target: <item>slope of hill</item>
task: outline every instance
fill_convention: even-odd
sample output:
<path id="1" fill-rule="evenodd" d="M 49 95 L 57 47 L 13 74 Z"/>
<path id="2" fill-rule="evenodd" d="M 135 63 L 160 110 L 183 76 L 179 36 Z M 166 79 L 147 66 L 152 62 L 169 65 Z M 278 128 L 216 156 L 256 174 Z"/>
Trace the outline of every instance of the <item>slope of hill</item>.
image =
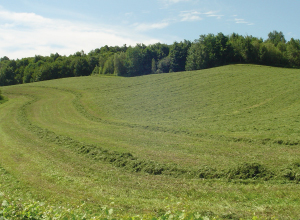
<path id="1" fill-rule="evenodd" d="M 135 214 L 158 213 L 166 211 L 171 207 L 175 209 L 186 209 L 223 216 L 243 217 L 252 216 L 254 212 L 262 216 L 287 216 L 294 217 L 299 215 L 299 188 L 297 184 L 300 179 L 299 145 L 300 141 L 299 131 L 300 115 L 299 88 L 300 70 L 251 65 L 230 65 L 206 70 L 152 75 L 131 78 L 95 76 L 61 79 L 1 88 L 3 93 L 10 100 L 0 105 L 0 162 L 3 191 L 24 199 L 33 198 L 53 203 L 77 205 L 83 201 L 93 209 L 109 204 L 119 213 L 131 213 Z M 5 182 L 9 175 L 14 180 Z"/>

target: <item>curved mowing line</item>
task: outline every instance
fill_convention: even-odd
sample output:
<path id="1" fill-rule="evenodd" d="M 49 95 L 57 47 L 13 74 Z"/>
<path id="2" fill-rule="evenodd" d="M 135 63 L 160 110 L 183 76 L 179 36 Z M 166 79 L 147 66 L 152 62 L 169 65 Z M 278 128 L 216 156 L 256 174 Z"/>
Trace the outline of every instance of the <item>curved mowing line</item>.
<path id="1" fill-rule="evenodd" d="M 82 94 L 77 91 L 69 89 L 64 89 L 56 87 L 38 86 L 33 87 L 52 89 L 60 91 L 68 92 L 74 95 L 75 97 L 72 102 L 75 108 L 82 116 L 91 121 L 96 122 L 100 122 L 104 124 L 113 125 L 123 127 L 142 129 L 153 131 L 162 132 L 166 133 L 181 134 L 199 138 L 205 138 L 218 140 L 227 141 L 239 142 L 266 145 L 270 144 L 289 145 L 291 146 L 300 145 L 300 140 L 286 140 L 276 139 L 274 140 L 266 138 L 261 139 L 257 139 L 242 137 L 234 137 L 230 136 L 206 133 L 207 132 L 196 133 L 191 131 L 187 129 L 178 129 L 162 127 L 150 125 L 148 126 L 124 122 L 111 121 L 109 120 L 100 118 L 93 115 L 88 112 L 85 107 L 81 104 L 80 100 L 82 99 Z M 261 104 L 264 104 L 270 100 L 267 100 Z"/>
<path id="2" fill-rule="evenodd" d="M 31 100 L 22 105 L 19 109 L 18 114 L 18 121 L 30 131 L 36 135 L 39 139 L 47 141 L 55 144 L 62 147 L 67 147 L 79 153 L 84 155 L 97 161 L 102 161 L 107 162 L 117 167 L 122 167 L 127 170 L 135 172 L 143 172 L 155 175 L 160 175 L 162 174 L 174 176 L 178 176 L 183 175 L 192 177 L 209 178 L 217 178 L 221 176 L 213 169 L 205 167 L 196 171 L 183 169 L 175 164 L 160 164 L 153 161 L 147 160 L 142 160 L 133 156 L 131 153 L 121 153 L 114 151 L 103 150 L 101 147 L 77 141 L 69 137 L 55 134 L 55 132 L 40 127 L 31 123 L 27 116 L 26 109 L 32 104 L 38 101 L 39 99 L 31 95 L 25 95 L 31 98 Z"/>
<path id="3" fill-rule="evenodd" d="M 114 151 L 105 150 L 96 145 L 80 142 L 69 137 L 68 136 L 58 135 L 54 132 L 40 127 L 31 123 L 27 116 L 27 108 L 31 105 L 39 100 L 36 96 L 26 94 L 31 100 L 23 104 L 18 111 L 18 121 L 30 131 L 36 135 L 39 139 L 50 142 L 62 147 L 67 147 L 80 154 L 86 155 L 87 157 L 97 161 L 101 161 L 106 162 L 116 167 L 120 167 L 127 171 L 136 172 L 142 172 L 154 175 L 167 175 L 175 177 L 196 178 L 204 178 L 208 179 L 219 178 L 242 179 L 262 179 L 267 180 L 276 178 L 273 172 L 268 170 L 261 165 L 256 163 L 251 164 L 247 163 L 239 165 L 237 167 L 225 170 L 217 170 L 207 166 L 201 167 L 198 169 L 185 169 L 175 164 L 162 164 L 149 160 L 142 160 L 134 156 L 130 153 L 121 153 Z M 293 168 L 291 168 L 289 177 L 282 176 L 286 179 L 298 181 L 297 176 Z M 85 109 L 82 105 L 80 108 Z M 76 94 L 78 98 L 80 95 Z M 291 174 L 293 171 L 295 175 Z M 299 167 L 295 167 L 296 170 Z"/>
<path id="4" fill-rule="evenodd" d="M 200 133 L 194 133 L 187 129 L 183 130 L 176 129 L 156 126 L 144 126 L 142 125 L 123 122 L 112 121 L 100 118 L 93 115 L 89 113 L 81 103 L 82 95 L 80 92 L 74 90 L 57 88 L 58 87 L 52 87 L 36 86 L 42 88 L 49 88 L 61 91 L 68 92 L 74 95 L 75 97 L 72 102 L 76 110 L 83 116 L 87 119 L 91 121 L 104 123 L 106 124 L 125 127 L 142 129 L 167 133 L 180 134 L 201 138 L 205 138 L 218 140 L 238 142 L 251 143 L 266 145 L 272 143 L 283 145 L 300 145 L 300 140 L 291 140 L 287 141 L 281 140 L 274 140 L 263 138 L 265 139 L 260 139 L 233 137 L 223 135 L 211 134 L 202 132 Z M 262 105 L 270 101 L 272 99 L 269 99 L 259 104 Z M 257 106 L 252 106 L 242 110 L 244 111 L 249 108 L 259 107 Z M 231 114 L 223 114 L 226 115 L 233 115 Z"/>

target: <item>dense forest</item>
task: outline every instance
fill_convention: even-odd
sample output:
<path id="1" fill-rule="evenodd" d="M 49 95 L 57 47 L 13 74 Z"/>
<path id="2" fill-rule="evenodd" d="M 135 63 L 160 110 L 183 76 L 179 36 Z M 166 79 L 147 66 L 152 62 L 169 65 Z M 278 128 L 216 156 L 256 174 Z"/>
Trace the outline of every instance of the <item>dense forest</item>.
<path id="1" fill-rule="evenodd" d="M 193 42 L 186 40 L 179 42 L 175 42 L 171 45 L 159 43 L 150 45 L 138 44 L 134 47 L 125 45 L 121 47 L 117 46 L 113 47 L 105 46 L 91 51 L 87 54 L 81 51 L 69 56 L 62 56 L 57 53 L 46 56 L 35 55 L 35 57 L 12 60 L 5 56 L 0 59 L 0 86 L 26 83 L 68 77 L 81 76 L 85 76 L 93 74 L 112 74 L 120 76 L 136 76 L 149 74 L 195 70 L 209 68 L 232 63 L 246 63 L 285 67 L 300 67 L 300 40 L 292 38 L 287 42 L 282 32 L 273 31 L 268 34 L 267 40 L 250 36 L 244 36 L 234 33 L 226 37 L 223 33 L 215 34 L 202 35 Z"/>

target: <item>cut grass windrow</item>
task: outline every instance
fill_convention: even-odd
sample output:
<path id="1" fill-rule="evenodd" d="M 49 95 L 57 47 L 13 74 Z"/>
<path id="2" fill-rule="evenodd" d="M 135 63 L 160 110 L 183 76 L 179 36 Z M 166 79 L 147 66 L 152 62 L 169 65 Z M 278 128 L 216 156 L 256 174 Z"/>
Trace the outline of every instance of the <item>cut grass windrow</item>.
<path id="1" fill-rule="evenodd" d="M 79 210 L 78 214 L 101 213 L 103 205 L 111 208 L 117 216 L 149 216 L 153 217 L 164 216 L 169 210 L 173 213 L 182 210 L 186 213 L 199 213 L 210 218 L 218 216 L 222 219 L 252 219 L 255 215 L 269 220 L 275 216 L 281 219 L 297 219 L 300 215 L 299 207 L 300 201 L 299 181 L 300 177 L 299 149 L 300 97 L 299 83 L 300 75 L 298 70 L 249 65 L 230 65 L 222 67 L 192 72 L 158 74 L 132 78 L 96 76 L 60 79 L 20 85 L 0 87 L 8 101 L 0 105 L 0 191 L 13 199 L 2 198 L 2 210 L 14 212 L 31 211 L 26 207 L 32 207 L 41 210 L 48 207 L 67 207 L 62 212 L 66 214 L 78 212 L 76 208 L 84 202 L 87 209 Z M 36 201 L 46 202 L 42 208 Z"/>
<path id="2" fill-rule="evenodd" d="M 218 170 L 208 166 L 203 166 L 196 169 L 189 169 L 183 168 L 176 164 L 162 164 L 151 160 L 139 159 L 129 152 L 125 153 L 103 149 L 99 146 L 78 141 L 66 136 L 58 135 L 54 132 L 31 123 L 28 119 L 26 112 L 27 107 L 38 100 L 35 96 L 27 95 L 31 100 L 25 103 L 19 110 L 19 121 L 38 137 L 38 138 L 55 144 L 62 147 L 67 147 L 96 161 L 100 161 L 108 163 L 116 167 L 122 168 L 127 171 L 136 172 L 142 172 L 153 175 L 168 175 L 174 177 L 194 178 L 213 179 L 217 178 L 238 179 L 259 179 L 264 180 L 279 179 L 283 179 L 300 182 L 300 163 L 291 163 L 279 169 L 279 173 L 269 169 L 258 163 L 245 163 L 239 164 L 235 167 L 222 170 Z M 83 106 L 80 105 L 80 94 L 73 92 L 76 96 L 76 101 L 73 102 L 76 107 L 76 109 L 89 118 L 95 120 L 94 117 L 86 113 Z M 102 120 L 98 118 L 97 120 Z"/>

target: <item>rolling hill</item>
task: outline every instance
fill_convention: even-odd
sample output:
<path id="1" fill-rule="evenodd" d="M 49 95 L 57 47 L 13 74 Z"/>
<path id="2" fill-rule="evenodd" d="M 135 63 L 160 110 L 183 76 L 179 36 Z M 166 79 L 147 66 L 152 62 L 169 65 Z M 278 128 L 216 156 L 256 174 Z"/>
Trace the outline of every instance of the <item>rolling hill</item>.
<path id="1" fill-rule="evenodd" d="M 294 218 L 300 215 L 299 207 L 300 155 L 300 111 L 300 70 L 253 65 L 229 65 L 221 67 L 197 71 L 159 74 L 134 77 L 92 76 L 60 79 L 13 86 L 1 87 L 3 94 L 9 100 L 0 105 L 0 168 L 1 191 L 23 200 L 33 199 L 55 204 L 78 206 L 84 202 L 95 213 L 105 205 L 111 206 L 116 214 L 156 215 L 172 210 L 183 210 L 227 218 L 247 218 L 255 214 L 264 217 Z"/>

